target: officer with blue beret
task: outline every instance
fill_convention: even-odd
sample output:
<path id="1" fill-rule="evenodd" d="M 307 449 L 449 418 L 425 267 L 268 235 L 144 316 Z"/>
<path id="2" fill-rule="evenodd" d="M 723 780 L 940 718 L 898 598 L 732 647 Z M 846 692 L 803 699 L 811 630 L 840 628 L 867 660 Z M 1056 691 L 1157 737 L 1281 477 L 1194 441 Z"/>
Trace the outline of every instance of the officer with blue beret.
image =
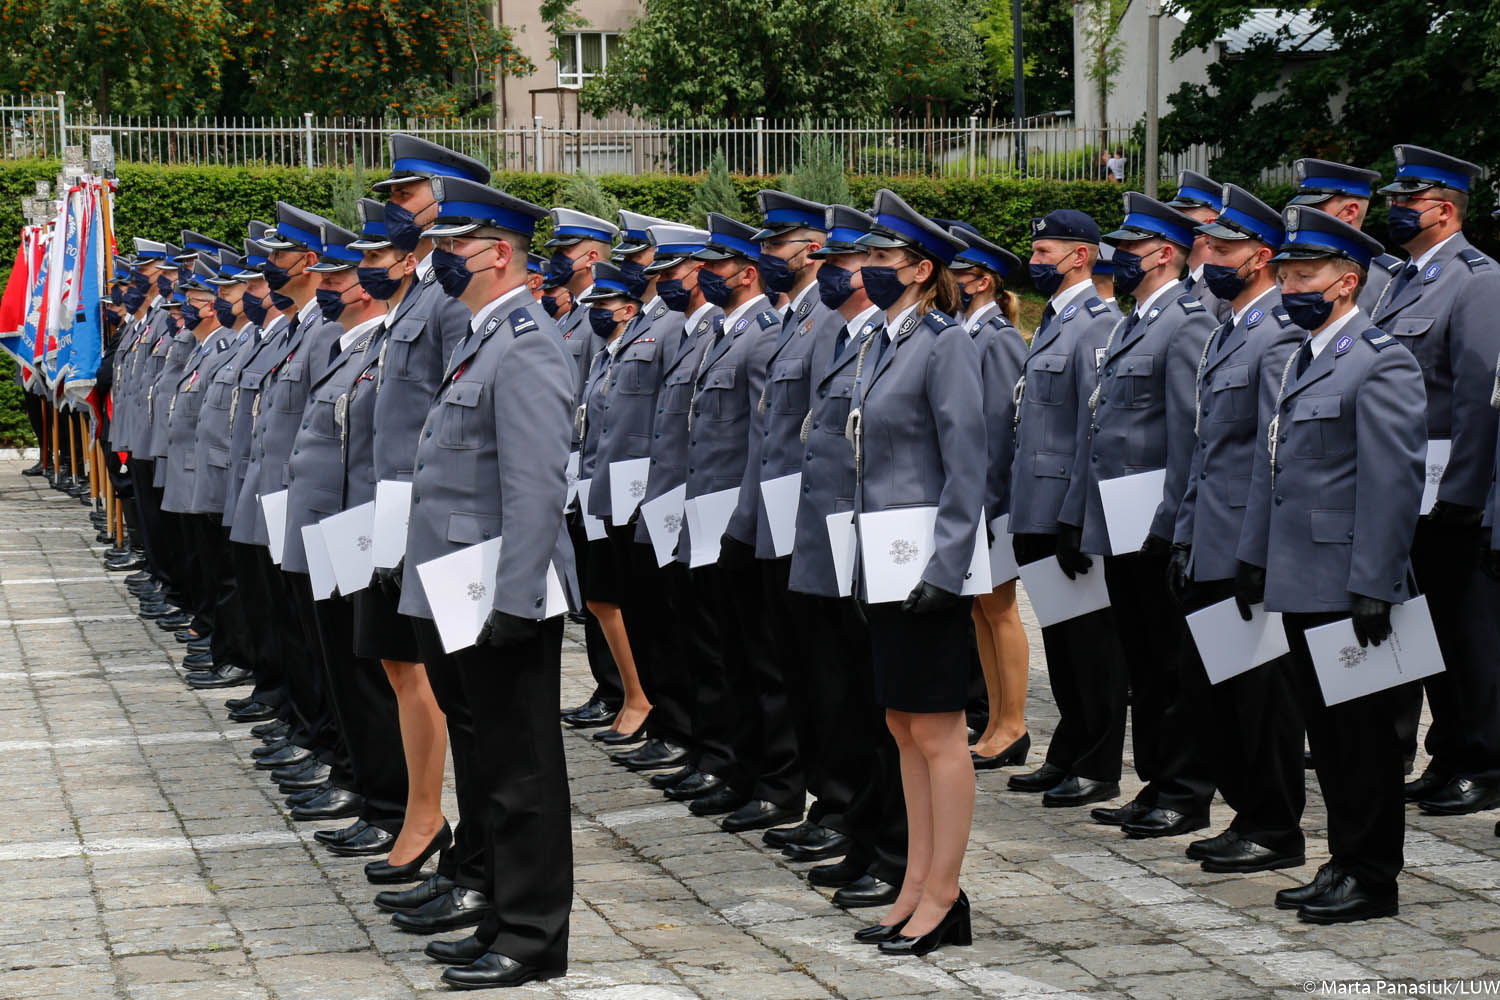
<path id="1" fill-rule="evenodd" d="M 1016 389 L 1016 442 L 1011 477 L 1010 528 L 1018 562 L 1023 565 L 1056 556 L 1061 569 L 1070 576 L 1089 571 L 1093 561 L 1081 553 L 1082 530 L 1059 522 L 1068 488 L 1078 469 L 1078 421 L 1096 384 L 1098 367 L 1111 331 L 1122 318 L 1117 308 L 1095 295 L 1091 272 L 1100 240 L 1098 225 L 1085 213 L 1064 208 L 1032 220 L 1030 274 L 1033 285 L 1049 298 Z M 1042 793 L 1048 806 L 1080 806 L 1117 796 L 1124 722 L 1111 708 L 1111 699 L 1091 682 L 1097 671 L 1113 677 L 1125 667 L 1109 660 L 1121 657 L 1112 610 L 1106 609 L 1043 628 L 1049 677 L 1061 714 L 1043 767 L 1008 779 L 1011 790 Z"/>
<path id="2" fill-rule="evenodd" d="M 1294 161 L 1293 168 L 1298 190 L 1289 204 L 1310 206 L 1334 215 L 1356 228 L 1362 228 L 1373 193 L 1373 184 L 1381 175 L 1376 171 L 1315 158 L 1302 158 Z M 1399 274 L 1405 262 L 1393 254 L 1383 252 L 1372 260 L 1368 277 L 1358 300 L 1361 308 L 1369 315 L 1382 293 L 1393 277 Z"/>
<path id="3" fill-rule="evenodd" d="M 1282 614 L 1313 761 L 1328 810 L 1330 860 L 1307 885 L 1277 893 L 1277 907 L 1295 908 L 1303 921 L 1328 924 L 1395 915 L 1398 908 L 1397 876 L 1403 864 L 1402 748 L 1395 724 L 1401 689 L 1389 689 L 1327 707 L 1303 632 L 1334 621 L 1351 619 L 1360 646 L 1386 641 L 1391 635 L 1390 608 L 1412 598 L 1410 553 L 1425 478 L 1426 412 L 1421 365 L 1396 337 L 1372 324 L 1355 303 L 1361 283 L 1381 245 L 1358 230 L 1325 213 L 1290 205 L 1285 212 L 1286 241 L 1276 256 L 1284 306 L 1308 336 L 1290 355 L 1276 391 L 1274 417 L 1258 441 L 1239 559 L 1264 569 L 1265 608 Z"/>
<path id="4" fill-rule="evenodd" d="M 1114 249 L 1109 243 L 1101 242 L 1098 248 L 1098 253 L 1092 268 L 1092 277 L 1096 294 L 1104 301 L 1113 304 L 1115 295 L 1113 260 Z"/>
<path id="5" fill-rule="evenodd" d="M 1193 219 L 1198 226 L 1212 222 L 1222 208 L 1222 185 L 1203 174 L 1190 170 L 1182 170 L 1179 175 L 1178 189 L 1166 204 Z M 1188 274 L 1184 281 L 1185 289 L 1199 299 L 1221 323 L 1227 318 L 1228 310 L 1203 283 L 1203 270 L 1207 253 L 1206 241 L 1200 234 L 1187 261 Z"/>

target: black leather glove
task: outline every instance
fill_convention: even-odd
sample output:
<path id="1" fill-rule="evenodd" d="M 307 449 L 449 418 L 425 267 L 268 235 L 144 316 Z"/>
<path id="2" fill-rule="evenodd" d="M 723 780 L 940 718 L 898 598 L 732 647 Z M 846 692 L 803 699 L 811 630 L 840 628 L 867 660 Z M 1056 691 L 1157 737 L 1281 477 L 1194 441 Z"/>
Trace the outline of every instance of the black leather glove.
<path id="1" fill-rule="evenodd" d="M 1056 557 L 1061 569 L 1070 580 L 1075 579 L 1078 574 L 1086 573 L 1092 565 L 1092 559 L 1081 553 L 1081 528 L 1067 525 L 1059 525 Z"/>
<path id="2" fill-rule="evenodd" d="M 723 568 L 733 570 L 741 570 L 746 569 L 753 565 L 755 557 L 754 547 L 746 544 L 725 533 L 721 537 L 721 545 L 718 563 Z"/>
<path id="3" fill-rule="evenodd" d="M 399 601 L 402 590 L 402 583 L 404 571 L 404 555 L 393 568 L 377 568 L 374 572 L 374 581 L 389 598 Z"/>
<path id="4" fill-rule="evenodd" d="M 902 604 L 900 610 L 914 614 L 927 614 L 953 607 L 960 599 L 959 595 L 949 592 L 926 581 L 920 581 Z"/>
<path id="5" fill-rule="evenodd" d="M 1054 538 L 1048 536 L 1029 533 L 1011 535 L 1011 543 L 1018 565 L 1025 565 L 1042 559 L 1055 550 Z"/>
<path id="6" fill-rule="evenodd" d="M 1366 647 L 1372 643 L 1377 646 L 1391 634 L 1390 612 L 1391 606 L 1390 602 L 1358 595 L 1352 595 L 1351 614 L 1353 629 L 1361 647 Z"/>
<path id="7" fill-rule="evenodd" d="M 1238 563 L 1234 583 L 1234 597 L 1242 620 L 1249 622 L 1252 618 L 1252 605 L 1262 604 L 1264 600 L 1266 574 L 1264 569 L 1242 561 Z"/>
<path id="8" fill-rule="evenodd" d="M 996 539 L 991 520 L 985 516 L 984 523 L 987 541 L 989 548 L 994 546 Z"/>
<path id="9" fill-rule="evenodd" d="M 1500 580 L 1500 550 L 1492 548 L 1484 543 L 1479 554 L 1478 563 L 1480 570 L 1493 580 Z"/>
<path id="10" fill-rule="evenodd" d="M 1458 527 L 1471 527 L 1480 525 L 1484 513 L 1481 508 L 1457 504 L 1439 500 L 1435 502 L 1426 519 L 1436 524 Z"/>
<path id="11" fill-rule="evenodd" d="M 1191 546 L 1185 543 L 1172 544 L 1166 571 L 1166 584 L 1171 595 L 1180 603 L 1184 603 L 1189 593 L 1191 586 L 1188 571 L 1191 553 Z"/>
<path id="12" fill-rule="evenodd" d="M 498 649 L 523 643 L 536 637 L 540 630 L 540 622 L 515 616 L 496 610 L 492 610 L 476 638 L 475 646 L 487 646 Z"/>
<path id="13" fill-rule="evenodd" d="M 1140 550 L 1140 554 L 1155 557 L 1164 557 L 1170 554 L 1172 547 L 1171 541 L 1149 532 Z"/>

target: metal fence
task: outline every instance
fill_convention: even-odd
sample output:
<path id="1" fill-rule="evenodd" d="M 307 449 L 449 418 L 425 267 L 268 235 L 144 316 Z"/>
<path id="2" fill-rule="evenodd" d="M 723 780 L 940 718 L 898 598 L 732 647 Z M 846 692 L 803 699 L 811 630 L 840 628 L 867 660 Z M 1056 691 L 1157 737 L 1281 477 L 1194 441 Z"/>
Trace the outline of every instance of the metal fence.
<path id="1" fill-rule="evenodd" d="M 736 174 L 774 175 L 791 171 L 806 155 L 810 141 L 821 141 L 856 174 L 1042 178 L 1063 180 L 1106 179 L 1106 158 L 1115 150 L 1124 159 L 1127 183 L 1139 183 L 1145 158 L 1134 126 L 1079 127 L 1066 119 L 985 120 L 978 117 L 917 120 L 778 119 L 646 121 L 624 117 L 549 123 L 542 117 L 503 128 L 465 119 L 350 119 L 313 116 L 221 119 L 99 116 L 84 112 L 70 113 L 64 94 L 0 97 L 0 158 L 60 157 L 63 145 L 90 147 L 92 138 L 109 135 L 119 162 L 247 167 L 265 165 L 380 169 L 388 165 L 388 137 L 403 131 L 443 144 L 506 171 L 692 174 L 702 172 L 721 151 Z M 1212 149 L 1199 148 L 1161 158 L 1164 177 L 1185 167 L 1207 170 Z"/>

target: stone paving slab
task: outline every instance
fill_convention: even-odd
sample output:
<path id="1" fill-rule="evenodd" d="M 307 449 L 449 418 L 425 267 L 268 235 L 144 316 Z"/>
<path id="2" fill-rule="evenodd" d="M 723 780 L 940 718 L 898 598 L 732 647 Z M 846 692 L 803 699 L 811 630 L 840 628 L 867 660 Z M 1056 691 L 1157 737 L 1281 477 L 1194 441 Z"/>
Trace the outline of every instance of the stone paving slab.
<path id="1" fill-rule="evenodd" d="M 1327 855 L 1323 802 L 1309 776 L 1307 867 L 1247 877 L 1206 875 L 1180 853 L 1188 838 L 1132 842 L 1075 810 L 1043 810 L 1035 798 L 1004 791 L 1005 772 L 982 772 L 964 883 L 974 904 L 975 946 L 891 961 L 849 937 L 879 911 L 843 913 L 755 835 L 727 835 L 614 766 L 586 733 L 564 738 L 573 789 L 576 874 L 570 975 L 521 988 L 517 995 L 595 1000 L 1001 997 L 1006 998 L 1200 998 L 1393 993 L 1428 980 L 1467 978 L 1500 994 L 1500 848 L 1491 814 L 1445 820 L 1410 812 L 1400 917 L 1370 924 L 1318 929 L 1271 905 L 1274 890 L 1304 881 Z M 375 1000 L 448 996 L 416 937 L 398 932 L 375 906 L 358 860 L 331 858 L 312 841 L 313 830 L 341 824 L 293 824 L 265 774 L 252 768 L 250 728 L 225 722 L 221 693 L 195 693 L 181 683 L 181 650 L 169 635 L 136 617 L 121 578 L 104 570 L 82 506 L 17 473 L 25 463 L 0 457 L 0 761 L 0 998 L 126 998 L 130 1000 Z M 1022 601 L 1033 642 L 1029 722 L 1039 760 L 1056 721 L 1034 619 Z M 564 652 L 563 701 L 581 701 L 591 685 L 578 631 L 570 626 Z M 1218 802 L 1216 826 L 1229 818 Z"/>

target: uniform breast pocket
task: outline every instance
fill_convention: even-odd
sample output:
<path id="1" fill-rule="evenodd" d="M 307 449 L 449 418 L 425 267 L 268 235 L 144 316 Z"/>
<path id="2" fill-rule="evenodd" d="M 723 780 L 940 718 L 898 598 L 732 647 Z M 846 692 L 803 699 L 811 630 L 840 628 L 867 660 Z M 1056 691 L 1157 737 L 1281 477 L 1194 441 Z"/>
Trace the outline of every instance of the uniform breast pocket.
<path id="1" fill-rule="evenodd" d="M 385 373 L 392 377 L 406 379 L 415 377 L 414 364 L 419 340 L 425 329 L 425 322 L 404 322 L 398 324 L 392 329 L 388 343 L 383 369 Z"/>
<path id="2" fill-rule="evenodd" d="M 776 361 L 770 374 L 770 389 L 768 393 L 768 410 L 781 414 L 804 414 L 808 408 L 809 387 L 805 376 L 807 363 L 805 358 L 793 358 Z"/>
<path id="3" fill-rule="evenodd" d="M 704 375 L 702 387 L 698 396 L 698 414 L 705 419 L 720 421 L 728 421 L 744 416 L 748 409 L 748 405 L 743 388 L 739 384 L 736 370 L 730 366 L 711 370 Z"/>
<path id="4" fill-rule="evenodd" d="M 1353 510 L 1310 510 L 1309 536 L 1313 542 L 1329 544 L 1352 544 L 1355 519 Z"/>
<path id="5" fill-rule="evenodd" d="M 1126 356 L 1111 363 L 1115 370 L 1114 391 L 1117 396 L 1116 405 L 1123 408 L 1142 408 L 1150 405 L 1160 396 L 1156 384 L 1154 358 L 1149 356 L 1130 357 Z"/>
<path id="6" fill-rule="evenodd" d="M 827 395 L 814 421 L 815 427 L 818 431 L 840 437 L 844 436 L 848 415 L 851 409 L 853 384 L 852 378 L 845 378 L 836 381 L 830 385 Z"/>
<path id="7" fill-rule="evenodd" d="M 211 446 L 207 448 L 206 454 L 207 464 L 213 468 L 222 469 L 228 469 L 230 461 L 229 451 L 225 449 Z"/>
<path id="8" fill-rule="evenodd" d="M 1341 396 L 1335 395 L 1303 397 L 1296 400 L 1293 410 L 1293 428 L 1294 456 L 1319 458 L 1341 456 L 1354 451 L 1355 435 L 1352 420 L 1341 419 Z"/>
<path id="9" fill-rule="evenodd" d="M 305 428 L 311 433 L 323 439 L 332 439 L 339 436 L 339 430 L 334 419 L 335 405 L 334 401 L 315 398 L 305 411 L 307 418 L 304 422 Z"/>
<path id="10" fill-rule="evenodd" d="M 1412 316 L 1402 315 L 1389 322 L 1389 332 L 1402 341 L 1425 371 L 1431 371 L 1435 362 L 1435 356 L 1441 349 L 1440 339 L 1427 337 L 1435 323 L 1435 317 Z"/>
<path id="11" fill-rule="evenodd" d="M 1043 405 L 1059 405 L 1066 399 L 1069 374 L 1067 370 L 1069 359 L 1065 354 L 1038 355 L 1027 367 L 1025 396 L 1033 402 Z"/>
<path id="12" fill-rule="evenodd" d="M 480 406 L 483 384 L 476 382 L 458 382 L 451 386 L 443 396 L 436 433 L 437 443 L 442 446 L 451 448 L 470 449 L 479 447 L 484 439 L 484 427 L 488 416 Z"/>
<path id="13" fill-rule="evenodd" d="M 1226 422 L 1253 417 L 1256 404 L 1254 396 L 1249 387 L 1249 364 L 1226 366 L 1208 374 L 1210 417 L 1215 422 Z"/>
<path id="14" fill-rule="evenodd" d="M 301 413 L 306 403 L 306 391 L 303 384 L 304 361 L 293 361 L 287 363 L 278 377 L 275 394 L 276 407 L 279 411 L 289 413 Z"/>
<path id="15" fill-rule="evenodd" d="M 614 385 L 620 393 L 627 395 L 648 395 L 656 388 L 655 365 L 660 345 L 654 341 L 647 343 L 635 343 L 626 348 L 616 363 L 618 367 Z"/>
<path id="16" fill-rule="evenodd" d="M 664 385 L 659 400 L 659 406 L 664 414 L 686 414 L 690 403 L 692 392 L 692 372 L 689 367 L 670 376 Z"/>
<path id="17" fill-rule="evenodd" d="M 222 410 L 228 408 L 236 381 L 235 373 L 221 369 L 215 376 L 207 394 L 206 405 L 213 409 Z"/>

